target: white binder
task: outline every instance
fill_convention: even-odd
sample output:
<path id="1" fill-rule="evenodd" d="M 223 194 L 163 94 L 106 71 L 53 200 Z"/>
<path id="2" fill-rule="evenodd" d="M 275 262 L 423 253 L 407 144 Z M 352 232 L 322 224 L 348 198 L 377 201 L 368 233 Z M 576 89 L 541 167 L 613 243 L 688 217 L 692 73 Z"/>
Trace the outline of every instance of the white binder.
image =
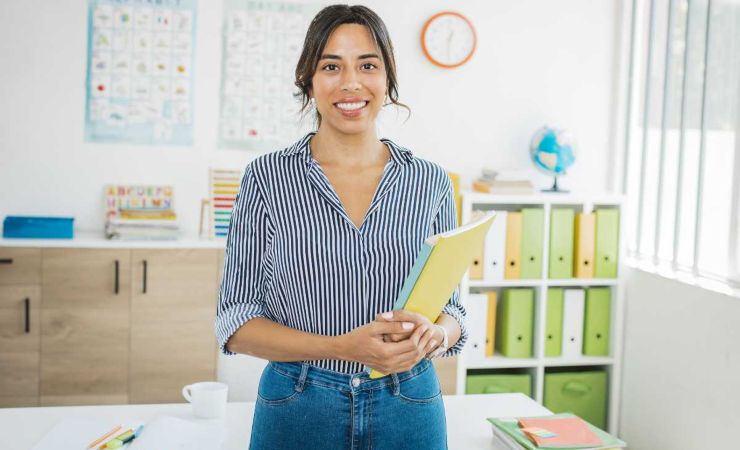
<path id="1" fill-rule="evenodd" d="M 583 289 L 564 289 L 563 323 L 562 352 L 563 358 L 579 358 L 582 354 L 583 333 L 584 319 L 585 293 Z"/>
<path id="2" fill-rule="evenodd" d="M 497 281 L 504 279 L 505 256 L 507 211 L 496 211 L 497 215 L 490 228 L 485 240 L 484 255 L 484 270 L 483 272 L 484 280 Z"/>
<path id="3" fill-rule="evenodd" d="M 488 296 L 484 294 L 469 294 L 464 305 L 467 313 L 467 322 L 469 334 L 469 340 L 465 347 L 466 353 L 466 359 L 470 361 L 477 361 L 482 362 L 485 357 L 487 330 Z"/>

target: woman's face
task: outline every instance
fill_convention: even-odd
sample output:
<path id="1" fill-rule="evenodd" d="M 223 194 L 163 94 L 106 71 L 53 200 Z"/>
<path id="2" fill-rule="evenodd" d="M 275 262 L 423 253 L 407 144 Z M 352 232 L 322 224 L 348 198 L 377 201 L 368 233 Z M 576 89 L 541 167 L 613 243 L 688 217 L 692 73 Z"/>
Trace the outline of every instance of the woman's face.
<path id="1" fill-rule="evenodd" d="M 376 118 L 385 99 L 387 80 L 385 69 L 379 49 L 375 45 L 367 27 L 357 24 L 343 24 L 336 28 L 330 36 L 320 58 L 312 80 L 312 95 L 315 99 L 316 107 L 321 115 L 321 128 L 329 127 L 343 134 L 356 134 L 374 130 Z"/>

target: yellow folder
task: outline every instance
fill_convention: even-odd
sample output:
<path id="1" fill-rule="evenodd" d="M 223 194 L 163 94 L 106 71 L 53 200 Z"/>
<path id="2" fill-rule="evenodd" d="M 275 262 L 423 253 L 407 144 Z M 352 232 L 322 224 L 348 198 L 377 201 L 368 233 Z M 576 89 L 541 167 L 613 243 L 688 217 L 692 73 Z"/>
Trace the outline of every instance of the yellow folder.
<path id="1" fill-rule="evenodd" d="M 593 278 L 594 274 L 594 250 L 595 228 L 595 213 L 580 213 L 576 215 L 575 226 L 575 236 L 576 242 L 574 260 L 574 276 L 577 278 Z"/>
<path id="2" fill-rule="evenodd" d="M 494 356 L 495 338 L 496 311 L 497 301 L 497 291 L 490 291 L 486 294 L 488 295 L 487 334 L 485 354 L 487 358 Z"/>
<path id="3" fill-rule="evenodd" d="M 394 305 L 394 310 L 402 309 L 421 314 L 434 323 L 449 300 L 469 266 L 473 258 L 483 246 L 486 235 L 496 215 L 493 211 L 476 218 L 470 223 L 450 231 L 432 236 L 425 241 Z M 370 374 L 370 378 L 378 378 L 385 375 L 373 369 Z"/>
<path id="4" fill-rule="evenodd" d="M 469 269 L 469 280 L 482 280 L 484 273 L 484 249 L 482 246 L 478 251 L 474 258 L 472 263 Z"/>
<path id="5" fill-rule="evenodd" d="M 504 279 L 521 279 L 521 266 L 520 261 L 521 255 L 522 233 L 522 212 L 508 212 L 507 217 L 506 242 L 506 264 L 504 274 Z"/>

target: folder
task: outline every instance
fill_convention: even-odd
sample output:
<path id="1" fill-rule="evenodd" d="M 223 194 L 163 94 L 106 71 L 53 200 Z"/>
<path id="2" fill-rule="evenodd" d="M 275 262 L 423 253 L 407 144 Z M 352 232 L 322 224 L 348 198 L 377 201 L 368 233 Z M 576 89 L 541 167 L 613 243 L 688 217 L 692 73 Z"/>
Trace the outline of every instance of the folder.
<path id="1" fill-rule="evenodd" d="M 538 279 L 542 278 L 542 256 L 544 237 L 544 209 L 540 208 L 522 208 L 522 234 L 520 262 L 521 270 L 520 277 L 523 279 Z"/>
<path id="2" fill-rule="evenodd" d="M 594 264 L 593 260 L 594 256 L 594 246 L 595 216 L 593 213 L 580 213 L 576 215 L 575 226 L 575 235 L 576 241 L 575 245 L 574 272 L 575 277 L 580 278 L 593 278 L 594 274 Z"/>
<path id="3" fill-rule="evenodd" d="M 616 278 L 617 274 L 618 254 L 619 226 L 619 210 L 614 208 L 596 210 L 595 241 L 594 277 L 601 278 Z"/>
<path id="4" fill-rule="evenodd" d="M 530 288 L 512 288 L 504 290 L 502 302 L 498 316 L 496 343 L 497 347 L 501 354 L 508 357 L 528 358 L 532 356 L 533 326 L 534 300 L 534 291 Z"/>
<path id="5" fill-rule="evenodd" d="M 485 356 L 486 343 L 488 327 L 487 328 L 488 310 L 488 296 L 484 294 L 471 294 L 466 298 L 465 307 L 467 315 L 467 323 L 469 335 L 469 340 L 465 347 L 466 356 L 471 362 L 482 361 Z"/>
<path id="6" fill-rule="evenodd" d="M 610 317 L 611 303 L 611 289 L 607 287 L 595 287 L 587 289 L 586 294 L 584 329 L 583 354 L 590 356 L 609 356 Z"/>
<path id="7" fill-rule="evenodd" d="M 481 248 L 477 250 L 469 269 L 469 280 L 482 280 L 484 273 L 484 246 L 481 246 Z"/>
<path id="8" fill-rule="evenodd" d="M 506 252 L 506 240 L 507 211 L 496 211 L 497 217 L 492 225 L 486 238 L 484 256 L 484 262 L 483 266 L 484 270 L 483 276 L 485 280 L 500 281 L 504 279 L 504 272 Z"/>
<path id="9" fill-rule="evenodd" d="M 506 235 L 506 266 L 504 272 L 505 279 L 521 279 L 520 263 L 522 231 L 522 212 L 510 212 L 507 214 Z"/>
<path id="10" fill-rule="evenodd" d="M 429 237 L 422 245 L 416 260 L 410 271 L 394 304 L 394 310 L 402 309 L 421 314 L 434 323 L 454 292 L 477 251 L 483 247 L 485 237 L 495 217 L 495 212 L 490 212 L 475 219 L 470 223 L 446 232 Z M 370 378 L 381 378 L 384 374 L 371 369 Z"/>
<path id="11" fill-rule="evenodd" d="M 561 356 L 563 328 L 563 307 L 564 293 L 562 288 L 549 288 L 547 293 L 546 314 L 545 347 L 545 357 L 556 357 Z"/>
<path id="12" fill-rule="evenodd" d="M 462 198 L 460 186 L 461 184 L 461 179 L 460 174 L 448 171 L 447 173 L 451 181 L 454 193 L 456 210 L 456 217 L 457 221 L 456 225 L 460 226 L 462 222 Z"/>
<path id="13" fill-rule="evenodd" d="M 549 278 L 554 279 L 559 279 L 572 278 L 573 274 L 573 258 L 574 224 L 575 214 L 573 209 L 567 208 L 553 208 L 551 213 L 550 234 L 549 259 Z"/>
<path id="14" fill-rule="evenodd" d="M 497 300 L 497 291 L 489 291 L 487 294 L 488 299 L 487 320 L 487 333 L 485 355 L 487 357 L 494 357 L 495 338 L 496 322 Z"/>
<path id="15" fill-rule="evenodd" d="M 584 308 L 585 294 L 583 289 L 564 289 L 563 323 L 562 356 L 568 358 L 575 358 L 581 356 L 583 338 Z"/>

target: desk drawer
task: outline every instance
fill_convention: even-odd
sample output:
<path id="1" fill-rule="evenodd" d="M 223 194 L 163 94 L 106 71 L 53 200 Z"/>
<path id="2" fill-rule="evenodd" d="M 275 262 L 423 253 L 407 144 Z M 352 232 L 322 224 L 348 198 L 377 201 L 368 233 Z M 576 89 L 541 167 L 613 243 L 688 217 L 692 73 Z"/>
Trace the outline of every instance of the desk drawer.
<path id="1" fill-rule="evenodd" d="M 0 285 L 28 284 L 40 284 L 41 280 L 41 250 L 38 248 L 18 248 L 0 247 Z"/>

